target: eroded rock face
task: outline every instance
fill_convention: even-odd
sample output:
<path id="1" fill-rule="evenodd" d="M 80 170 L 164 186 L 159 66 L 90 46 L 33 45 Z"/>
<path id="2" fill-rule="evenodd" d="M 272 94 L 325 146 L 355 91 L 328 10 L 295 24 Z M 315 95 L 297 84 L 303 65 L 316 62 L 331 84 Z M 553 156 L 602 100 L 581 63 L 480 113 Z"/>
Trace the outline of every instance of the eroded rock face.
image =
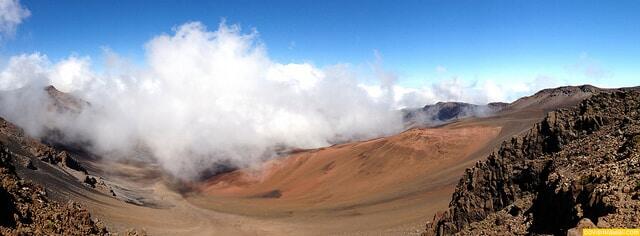
<path id="1" fill-rule="evenodd" d="M 434 217 L 433 221 L 427 224 L 427 235 L 474 234 L 482 233 L 491 234 L 566 234 L 567 230 L 576 226 L 581 219 L 586 218 L 598 225 L 607 225 L 613 227 L 635 227 L 640 224 L 640 140 L 640 91 L 613 91 L 598 94 L 580 103 L 577 107 L 550 112 L 544 120 L 525 133 L 505 142 L 484 161 L 477 163 L 475 167 L 468 169 L 457 186 L 448 209 Z"/>

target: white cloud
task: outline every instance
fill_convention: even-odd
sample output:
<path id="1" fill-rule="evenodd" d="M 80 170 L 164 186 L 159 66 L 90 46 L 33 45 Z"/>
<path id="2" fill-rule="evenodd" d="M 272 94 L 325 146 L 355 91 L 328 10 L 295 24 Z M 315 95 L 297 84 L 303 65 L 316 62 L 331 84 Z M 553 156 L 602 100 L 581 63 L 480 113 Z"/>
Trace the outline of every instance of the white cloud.
<path id="1" fill-rule="evenodd" d="M 419 88 L 412 88 L 395 85 L 394 89 L 395 93 L 395 106 L 399 108 L 412 107 L 418 107 L 439 102 L 453 101 L 470 103 L 475 104 L 484 104 L 492 102 L 511 102 L 523 96 L 530 95 L 542 89 L 564 85 L 567 84 L 559 81 L 552 77 L 541 75 L 530 79 L 526 78 L 521 78 L 506 82 L 502 81 L 498 82 L 490 79 L 473 81 L 469 82 L 461 79 L 455 76 L 448 79 L 437 81 Z M 370 87 L 366 89 L 373 95 L 381 92 Z"/>
<path id="2" fill-rule="evenodd" d="M 435 71 L 438 73 L 445 73 L 447 72 L 447 68 L 441 65 L 439 65 L 435 67 Z"/>
<path id="3" fill-rule="evenodd" d="M 312 88 L 321 79 L 325 77 L 324 73 L 320 70 L 307 63 L 299 64 L 282 64 L 274 63 L 267 71 L 266 78 L 273 81 L 276 81 L 288 84 L 303 90 Z"/>
<path id="4" fill-rule="evenodd" d="M 72 92 L 83 89 L 84 87 L 93 76 L 90 67 L 90 61 L 88 57 L 80 58 L 73 56 L 62 60 L 54 65 L 45 55 L 38 53 L 32 54 L 23 54 L 11 57 L 6 67 L 0 73 L 0 90 L 12 90 L 28 86 L 40 86 L 53 85 L 60 90 L 64 92 Z"/>
<path id="5" fill-rule="evenodd" d="M 4 37 L 9 37 L 13 36 L 15 32 L 18 25 L 21 24 L 24 19 L 30 16 L 30 11 L 26 8 L 20 4 L 19 0 L 0 0 L 0 34 L 4 35 Z"/>
<path id="6" fill-rule="evenodd" d="M 59 90 L 65 92 L 72 92 L 82 90 L 86 84 L 90 82 L 93 77 L 90 67 L 90 61 L 88 57 L 80 58 L 73 56 L 57 63 L 51 70 L 49 75 L 50 83 L 55 86 Z"/>
<path id="7" fill-rule="evenodd" d="M 142 68 L 133 68 L 112 52 L 107 51 L 108 63 L 104 73 L 90 71 L 90 58 L 72 56 L 59 62 L 50 62 L 45 56 L 38 54 L 15 56 L 0 74 L 0 83 L 3 89 L 14 89 L 20 87 L 30 102 L 22 105 L 19 99 L 2 99 L 0 114 L 24 127 L 30 134 L 38 136 L 47 128 L 56 128 L 64 131 L 72 139 L 90 140 L 95 151 L 103 154 L 129 156 L 138 144 L 144 144 L 164 168 L 174 175 L 189 178 L 215 165 L 218 160 L 229 160 L 236 165 L 247 165 L 274 155 L 276 147 L 314 148 L 348 140 L 372 138 L 401 131 L 403 127 L 400 113 L 395 110 L 392 102 L 372 98 L 358 83 L 358 79 L 348 66 L 341 65 L 320 69 L 310 64 L 281 64 L 271 60 L 257 39 L 257 33 L 243 34 L 238 26 L 220 25 L 216 31 L 210 31 L 202 24 L 194 22 L 177 27 L 174 33 L 157 36 L 146 43 L 147 65 Z M 92 104 L 91 108 L 76 117 L 61 114 L 41 106 L 46 98 L 36 84 L 53 84 L 60 89 L 81 97 Z"/>
<path id="8" fill-rule="evenodd" d="M 371 75 L 378 81 L 373 84 L 362 84 L 373 80 L 363 78 L 346 64 L 320 68 L 308 63 L 279 63 L 272 60 L 259 40 L 257 32 L 243 33 L 239 26 L 222 24 L 213 32 L 200 23 L 192 22 L 175 28 L 173 33 L 160 35 L 151 39 L 146 45 L 146 64 L 139 68 L 106 48 L 106 65 L 103 72 L 92 71 L 90 58 L 74 56 L 55 62 L 38 53 L 13 56 L 0 74 L 0 90 L 22 89 L 12 97 L 0 99 L 0 115 L 20 125 L 31 135 L 40 136 L 48 128 L 62 129 L 72 141 L 90 141 L 93 151 L 110 156 L 130 157 L 135 149 L 143 144 L 169 173 L 186 178 L 194 177 L 220 160 L 229 160 L 236 165 L 245 166 L 275 155 L 275 149 L 280 147 L 313 148 L 350 140 L 365 139 L 396 133 L 404 129 L 399 107 L 419 107 L 441 101 L 459 101 L 480 104 L 497 101 L 509 101 L 555 82 L 551 77 L 540 76 L 526 82 L 500 83 L 490 80 L 468 82 L 457 77 L 438 81 L 419 88 L 410 88 L 396 85 L 397 76 L 383 69 L 380 53 L 376 51 Z M 42 89 L 47 83 L 88 101 L 93 105 L 78 116 L 65 115 L 43 106 L 47 101 Z"/>
<path id="9" fill-rule="evenodd" d="M 491 81 L 474 82 L 469 83 L 457 77 L 452 78 L 435 82 L 427 86 L 415 89 L 397 87 L 396 92 L 398 95 L 396 101 L 398 107 L 408 107 L 423 106 L 427 104 L 432 104 L 438 102 L 444 102 L 451 101 L 464 102 L 478 104 L 483 104 L 503 99 L 502 95 L 505 91 L 498 87 Z"/>
<path id="10" fill-rule="evenodd" d="M 39 53 L 29 54 L 30 55 L 24 54 L 11 57 L 6 67 L 0 74 L 0 89 L 5 90 L 11 90 L 23 87 L 29 84 L 40 83 L 46 83 L 46 71 L 49 66 L 49 62 L 46 56 Z"/>

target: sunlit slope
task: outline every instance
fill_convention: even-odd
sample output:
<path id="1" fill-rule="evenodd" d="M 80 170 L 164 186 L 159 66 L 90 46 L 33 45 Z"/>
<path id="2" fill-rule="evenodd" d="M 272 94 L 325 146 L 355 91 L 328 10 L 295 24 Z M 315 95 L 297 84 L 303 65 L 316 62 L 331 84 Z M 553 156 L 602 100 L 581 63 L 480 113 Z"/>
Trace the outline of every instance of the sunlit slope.
<path id="1" fill-rule="evenodd" d="M 305 210 L 335 207 L 374 200 L 377 195 L 392 195 L 411 182 L 418 181 L 438 170 L 469 155 L 482 147 L 499 133 L 501 127 L 480 126 L 476 127 L 429 129 L 413 129 L 395 136 L 301 152 L 288 157 L 267 162 L 264 166 L 257 169 L 243 169 L 217 176 L 202 186 L 202 191 L 213 196 L 245 198 L 247 202 L 264 203 L 285 210 L 289 207 L 303 206 Z"/>

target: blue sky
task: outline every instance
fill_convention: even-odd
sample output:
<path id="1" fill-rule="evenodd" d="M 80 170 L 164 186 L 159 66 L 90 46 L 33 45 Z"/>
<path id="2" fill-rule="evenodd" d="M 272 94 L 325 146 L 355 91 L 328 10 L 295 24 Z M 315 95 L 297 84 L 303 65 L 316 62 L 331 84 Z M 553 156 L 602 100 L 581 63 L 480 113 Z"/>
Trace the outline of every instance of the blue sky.
<path id="1" fill-rule="evenodd" d="M 593 83 L 612 87 L 640 85 L 640 1 L 224 1 L 28 1 L 20 1 L 32 13 L 18 28 L 13 38 L 4 40 L 0 53 L 4 57 L 21 53 L 42 52 L 54 60 L 67 57 L 71 54 L 87 55 L 94 59 L 102 58 L 102 48 L 107 47 L 125 57 L 141 62 L 144 58 L 144 43 L 160 33 L 171 33 L 172 27 L 191 21 L 200 21 L 214 31 L 222 18 L 231 24 L 238 24 L 248 31 L 255 28 L 260 34 L 260 40 L 267 46 L 270 57 L 280 62 L 310 62 L 320 67 L 337 63 L 366 64 L 375 60 L 374 50 L 382 56 L 384 67 L 398 75 L 400 84 L 407 86 L 420 86 L 444 78 L 456 77 L 466 81 L 491 79 L 498 82 L 513 80 L 531 80 L 537 77 L 552 77 L 570 84 Z"/>

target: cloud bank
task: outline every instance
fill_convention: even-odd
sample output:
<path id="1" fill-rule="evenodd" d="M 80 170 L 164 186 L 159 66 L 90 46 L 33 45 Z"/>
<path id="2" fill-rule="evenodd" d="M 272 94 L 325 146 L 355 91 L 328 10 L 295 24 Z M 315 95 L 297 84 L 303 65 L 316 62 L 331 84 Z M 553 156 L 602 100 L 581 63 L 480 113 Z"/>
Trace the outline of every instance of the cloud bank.
<path id="1" fill-rule="evenodd" d="M 171 33 L 154 37 L 145 44 L 145 61 L 143 66 L 137 66 L 108 49 L 105 50 L 105 66 L 100 72 L 93 70 L 91 58 L 74 55 L 59 61 L 52 61 L 42 53 L 24 54 L 11 57 L 0 72 L 0 115 L 22 127 L 30 135 L 43 138 L 53 130 L 65 133 L 60 141 L 68 143 L 88 143 L 90 150 L 105 157 L 116 158 L 136 158 L 140 156 L 152 156 L 171 174 L 186 179 L 198 177 L 220 163 L 246 167 L 275 156 L 285 148 L 315 148 L 352 140 L 361 140 L 393 134 L 404 130 L 401 108 L 414 108 L 442 101 L 457 101 L 478 104 L 516 99 L 515 94 L 528 94 L 542 88 L 559 85 L 553 78 L 541 76 L 530 82 L 519 82 L 515 84 L 497 84 L 489 80 L 469 83 L 454 77 L 419 88 L 408 88 L 396 84 L 397 76 L 383 69 L 381 55 L 376 50 L 370 73 L 366 79 L 348 65 L 337 65 L 321 68 L 309 63 L 280 63 L 270 59 L 256 31 L 245 33 L 238 26 L 221 23 L 216 30 L 210 30 L 197 21 L 177 26 Z M 58 89 L 91 103 L 80 110 L 71 112 L 52 107 L 53 102 L 43 89 L 46 85 L 53 85 Z M 448 73 L 444 67 L 437 67 L 439 73 Z"/>
<path id="2" fill-rule="evenodd" d="M 357 77 L 345 64 L 320 69 L 310 64 L 282 64 L 270 60 L 256 32 L 243 33 L 238 26 L 221 24 L 217 30 L 211 32 L 202 23 L 192 22 L 177 27 L 172 34 L 164 34 L 151 39 L 146 45 L 146 65 L 138 69 L 112 52 L 107 52 L 107 67 L 99 73 L 92 70 L 90 58 L 73 56 L 54 63 L 40 53 L 13 56 L 0 74 L 0 88 L 12 96 L 3 96 L 0 113 L 6 118 L 16 123 L 33 136 L 43 137 L 49 129 L 63 130 L 67 142 L 89 141 L 93 151 L 103 155 L 130 158 L 143 147 L 169 172 L 182 178 L 194 178 L 223 160 L 239 166 L 248 166 L 261 160 L 273 157 L 279 148 L 314 148 L 349 140 L 365 139 L 396 133 L 403 129 L 401 114 L 397 111 L 393 100 L 375 98 L 359 85 Z M 42 88 L 49 84 L 91 103 L 79 113 L 62 112 L 45 105 L 52 103 Z M 389 90 L 391 86 L 383 86 L 382 90 Z"/>

